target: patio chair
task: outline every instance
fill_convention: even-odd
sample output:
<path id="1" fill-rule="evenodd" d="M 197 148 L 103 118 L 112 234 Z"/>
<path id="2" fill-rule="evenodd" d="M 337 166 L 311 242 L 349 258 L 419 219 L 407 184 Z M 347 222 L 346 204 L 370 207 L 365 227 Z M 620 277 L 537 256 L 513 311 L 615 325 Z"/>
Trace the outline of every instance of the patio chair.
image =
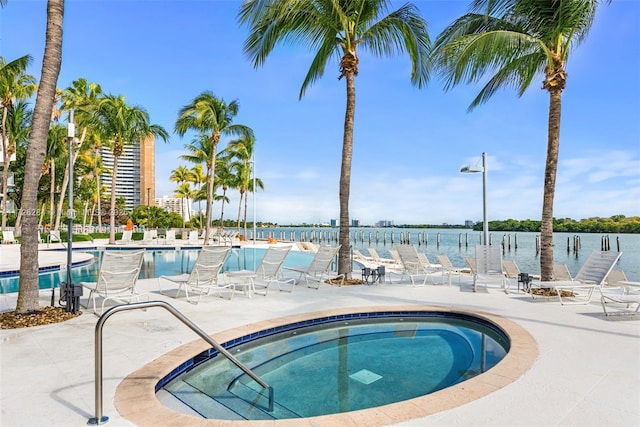
<path id="1" fill-rule="evenodd" d="M 50 244 L 54 242 L 62 243 L 61 235 L 59 230 L 51 230 L 47 238 L 47 246 L 48 248 Z"/>
<path id="2" fill-rule="evenodd" d="M 116 239 L 116 244 L 131 244 L 132 242 L 132 235 L 133 231 L 131 230 L 126 230 L 124 231 L 123 231 L 121 239 L 117 240 Z"/>
<path id="3" fill-rule="evenodd" d="M 198 231 L 196 230 L 191 230 L 188 235 L 188 244 L 192 244 L 195 245 L 199 244 L 199 240 Z"/>
<path id="4" fill-rule="evenodd" d="M 570 273 L 566 264 L 557 264 L 557 263 L 553 265 L 553 280 L 556 281 L 572 281 L 573 279 Z"/>
<path id="5" fill-rule="evenodd" d="M 165 234 L 164 243 L 165 244 L 175 244 L 176 242 L 176 231 L 174 230 L 167 230 Z"/>
<path id="6" fill-rule="evenodd" d="M 636 293 L 632 293 L 628 286 L 624 286 L 627 281 L 625 273 L 621 270 L 612 270 L 607 277 L 604 286 L 600 287 L 601 303 L 605 316 L 607 317 L 615 315 L 634 315 L 640 311 L 640 294 Z M 607 311 L 607 307 L 617 309 L 617 311 Z M 635 310 L 632 309 L 635 305 Z"/>
<path id="7" fill-rule="evenodd" d="M 14 236 L 14 235 L 13 231 L 6 230 L 2 232 L 2 243 L 5 244 L 16 244 L 17 242 Z"/>
<path id="8" fill-rule="evenodd" d="M 531 284 L 531 298 L 544 297 L 548 299 L 553 296 L 557 296 L 559 301 L 562 305 L 569 304 L 583 303 L 585 304 L 589 303 L 595 290 L 603 286 L 608 275 L 620 257 L 622 252 L 606 251 L 592 251 L 572 281 L 533 281 Z M 564 299 L 569 297 L 578 300 L 570 302 Z M 581 295 L 576 291 L 585 291 L 586 295 Z"/>
<path id="9" fill-rule="evenodd" d="M 458 284 L 460 284 L 461 278 L 463 273 L 463 269 L 461 268 L 454 267 L 448 256 L 443 254 L 437 254 L 436 256 L 441 266 L 443 273 L 443 280 L 445 273 L 448 277 L 448 284 L 451 285 L 452 280 L 452 276 L 455 275 L 458 277 Z"/>
<path id="10" fill-rule="evenodd" d="M 225 283 L 220 273 L 224 265 L 224 263 L 230 251 L 230 247 L 214 247 L 206 246 L 201 249 L 192 269 L 190 273 L 186 273 L 178 275 L 161 275 L 158 279 L 158 283 L 161 294 L 164 294 L 160 285 L 160 280 L 165 280 L 179 285 L 174 298 L 178 297 L 181 289 L 184 289 L 185 295 L 188 302 L 194 304 L 198 304 L 203 295 L 208 295 L 212 290 L 216 290 L 219 296 L 223 297 L 222 291 L 226 289 L 228 292 L 228 299 L 232 298 L 235 291 L 235 285 L 232 283 Z M 198 296 L 195 301 L 190 298 L 189 292 Z"/>
<path id="11" fill-rule="evenodd" d="M 90 291 L 87 302 L 86 309 L 91 301 L 94 314 L 101 315 L 104 311 L 105 303 L 109 300 L 113 300 L 124 301 L 129 303 L 133 300 L 139 301 L 140 296 L 145 295 L 137 293 L 135 287 L 141 268 L 145 251 L 145 249 L 133 251 L 110 251 L 108 250 L 103 252 L 97 282 L 80 282 L 80 285 Z M 103 298 L 100 312 L 97 311 L 96 302 L 96 298 Z"/>
<path id="12" fill-rule="evenodd" d="M 509 293 L 509 281 L 506 276 L 503 269 L 502 250 L 500 246 L 477 245 L 475 249 L 475 271 L 473 275 L 474 282 L 473 284 L 475 292 L 479 283 L 483 283 L 487 289 L 489 284 L 493 282 L 499 283 L 501 288 L 505 293 Z"/>
<path id="13" fill-rule="evenodd" d="M 143 238 L 141 242 L 143 244 L 156 244 L 158 241 L 158 234 L 156 229 L 152 229 L 154 230 L 145 230 L 143 234 Z"/>
<path id="14" fill-rule="evenodd" d="M 397 265 L 396 261 L 394 259 L 384 258 L 380 257 L 376 250 L 372 247 L 369 247 L 367 250 L 370 254 L 373 261 L 379 264 L 383 265 L 387 264 L 388 265 L 393 265 L 391 266 Z"/>
<path id="15" fill-rule="evenodd" d="M 424 261 L 419 255 L 414 245 L 408 244 L 399 244 L 395 246 L 402 264 L 402 268 L 400 272 L 389 271 L 389 279 L 392 283 L 391 274 L 394 273 L 401 276 L 400 281 L 404 280 L 404 277 L 408 276 L 413 286 L 416 286 L 416 278 L 423 277 L 422 285 L 426 285 L 427 280 L 429 277 L 434 284 L 434 281 L 432 275 L 437 270 L 430 266 L 425 265 Z"/>
<path id="16" fill-rule="evenodd" d="M 251 278 L 249 285 L 253 287 L 253 292 L 257 294 L 266 296 L 269 288 L 273 284 L 277 284 L 279 291 L 292 292 L 296 279 L 283 277 L 281 269 L 285 259 L 291 249 L 291 246 L 284 246 L 280 247 L 274 246 L 269 246 L 256 270 L 257 271 L 248 270 L 230 271 L 226 273 L 227 277 L 231 280 L 234 278 Z"/>
<path id="17" fill-rule="evenodd" d="M 344 275 L 340 275 L 330 272 L 332 262 L 338 253 L 340 246 L 320 246 L 314 256 L 309 266 L 284 267 L 284 269 L 299 274 L 296 284 L 304 278 L 307 287 L 312 288 L 319 289 L 321 282 L 328 279 L 341 279 L 341 286 L 344 282 Z M 310 283 L 318 283 L 314 287 Z"/>

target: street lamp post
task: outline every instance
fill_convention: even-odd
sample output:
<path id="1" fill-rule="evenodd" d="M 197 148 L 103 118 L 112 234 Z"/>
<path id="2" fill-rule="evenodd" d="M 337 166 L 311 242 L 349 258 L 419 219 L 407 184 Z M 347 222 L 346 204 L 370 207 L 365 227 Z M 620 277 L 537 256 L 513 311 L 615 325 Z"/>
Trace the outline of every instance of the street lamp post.
<path id="1" fill-rule="evenodd" d="M 252 165 L 252 169 L 253 191 L 253 196 L 252 194 L 253 202 L 253 242 L 255 248 L 256 242 L 256 231 L 257 233 L 256 224 L 256 204 L 255 200 L 256 196 L 256 185 L 255 162 L 255 157 L 253 157 L 251 161 Z"/>
<path id="2" fill-rule="evenodd" d="M 73 147 L 75 136 L 75 126 L 73 122 L 73 109 L 70 113 L 67 131 L 68 153 L 68 167 L 69 171 L 68 190 L 67 230 L 67 260 L 66 283 L 63 284 L 61 291 L 61 296 L 66 302 L 66 311 L 76 313 L 79 308 L 79 298 L 82 294 L 82 286 L 73 284 L 71 271 L 73 262 L 72 258 L 73 226 L 73 222 L 75 215 L 75 211 L 73 207 Z"/>
<path id="3" fill-rule="evenodd" d="M 487 153 L 483 151 L 482 156 L 482 167 L 472 166 L 466 166 L 461 168 L 460 172 L 465 173 L 475 173 L 482 172 L 483 176 L 483 245 L 489 245 L 489 230 L 488 226 L 487 205 L 487 176 L 488 172 L 487 157 Z"/>

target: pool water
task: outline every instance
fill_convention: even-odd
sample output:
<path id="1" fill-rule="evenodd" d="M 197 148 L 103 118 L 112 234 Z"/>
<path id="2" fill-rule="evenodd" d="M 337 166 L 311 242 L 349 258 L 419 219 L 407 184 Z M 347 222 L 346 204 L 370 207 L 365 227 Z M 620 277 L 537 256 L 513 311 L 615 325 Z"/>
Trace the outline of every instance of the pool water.
<path id="1" fill-rule="evenodd" d="M 175 249 L 148 249 L 145 253 L 139 279 L 145 279 L 158 277 L 162 275 L 177 275 L 190 272 L 199 254 L 199 249 Z M 223 271 L 246 269 L 254 270 L 266 252 L 266 249 L 252 248 L 233 248 L 227 258 Z M 98 275 L 102 251 L 85 251 L 93 254 L 95 262 L 85 265 L 72 268 L 72 279 L 74 283 L 85 282 L 96 282 Z M 66 281 L 66 269 L 43 272 L 39 276 L 39 288 L 44 290 L 59 287 L 60 283 Z M 313 257 L 308 253 L 296 251 L 290 251 L 283 265 L 287 266 L 308 265 Z M 18 292 L 19 286 L 19 277 L 10 277 L 8 278 L 0 278 L 0 294 L 5 293 Z"/>
<path id="2" fill-rule="evenodd" d="M 291 330 L 233 347 L 229 351 L 274 389 L 274 411 L 268 411 L 268 392 L 221 355 L 215 355 L 203 362 L 204 354 L 193 360 L 195 367 L 165 384 L 162 389 L 205 418 L 232 419 L 281 419 L 318 416 L 370 408 L 414 398 L 448 387 L 485 372 L 499 362 L 508 352 L 508 339 L 494 329 L 472 320 L 455 318 L 402 316 L 397 318 L 356 319 Z"/>

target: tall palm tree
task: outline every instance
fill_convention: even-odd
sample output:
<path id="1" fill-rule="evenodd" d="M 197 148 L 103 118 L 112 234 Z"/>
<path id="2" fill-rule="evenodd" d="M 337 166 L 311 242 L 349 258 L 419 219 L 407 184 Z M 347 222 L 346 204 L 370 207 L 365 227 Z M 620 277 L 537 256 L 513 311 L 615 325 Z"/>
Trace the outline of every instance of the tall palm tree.
<path id="1" fill-rule="evenodd" d="M 446 90 L 462 82 L 477 82 L 487 74 L 492 75 L 469 107 L 469 111 L 485 102 L 502 87 L 508 86 L 517 88 L 519 96 L 523 94 L 537 75 L 544 76 L 542 88 L 549 92 L 548 129 L 541 226 L 540 266 L 542 280 L 551 280 L 553 267 L 553 206 L 558 158 L 561 109 L 561 97 L 567 81 L 566 67 L 569 53 L 586 38 L 601 0 L 475 0 L 469 13 L 458 19 L 448 27 L 438 37 L 433 50 L 446 80 Z"/>
<path id="2" fill-rule="evenodd" d="M 48 0 L 47 7 L 47 19 L 46 36 L 40 83 L 38 87 L 24 172 L 24 181 L 21 205 L 23 209 L 28 214 L 23 215 L 22 233 L 22 242 L 20 250 L 20 285 L 16 308 L 16 312 L 21 314 L 39 310 L 38 263 L 38 233 L 37 224 L 38 218 L 36 214 L 38 206 L 37 193 L 41 170 L 45 158 L 47 138 L 58 76 L 60 71 L 62 56 L 62 33 L 64 10 L 64 0 Z"/>
<path id="3" fill-rule="evenodd" d="M 171 182 L 176 182 L 178 186 L 175 191 L 177 197 L 181 198 L 181 213 L 183 220 L 183 224 L 185 217 L 185 197 L 188 203 L 193 192 L 191 188 L 189 183 L 191 179 L 191 172 L 186 166 L 180 166 L 173 170 L 169 178 Z"/>
<path id="4" fill-rule="evenodd" d="M 124 96 L 107 95 L 99 100 L 95 114 L 97 119 L 95 126 L 98 132 L 102 135 L 109 146 L 113 157 L 110 209 L 110 231 L 109 244 L 115 244 L 115 230 L 116 196 L 117 190 L 116 185 L 118 165 L 118 159 L 125 154 L 125 147 L 130 144 L 134 144 L 147 137 L 159 137 L 167 142 L 168 133 L 161 125 L 150 124 L 148 113 L 142 107 L 127 105 Z"/>
<path id="5" fill-rule="evenodd" d="M 206 194 L 204 199 L 198 199 L 197 195 L 202 189 L 203 185 L 206 181 L 206 176 L 202 166 L 202 164 L 195 164 L 191 169 L 191 173 L 190 180 L 195 186 L 194 200 L 198 201 L 198 208 L 201 213 L 201 200 L 206 200 Z"/>
<path id="6" fill-rule="evenodd" d="M 412 63 L 411 82 L 418 87 L 425 85 L 429 76 L 430 63 L 429 58 L 430 42 L 426 24 L 413 4 L 408 3 L 387 15 L 389 0 L 354 0 L 350 1 L 328 0 L 248 0 L 242 4 L 239 14 L 240 24 L 249 24 L 250 32 L 243 48 L 256 67 L 261 66 L 278 42 L 297 42 L 316 52 L 300 90 L 299 97 L 303 96 L 307 88 L 323 75 L 330 57 L 340 57 L 339 78 L 346 78 L 346 105 L 339 190 L 340 218 L 339 241 L 341 245 L 338 266 L 339 273 L 350 276 L 349 204 L 356 95 L 355 88 L 355 78 L 359 73 L 357 48 L 367 50 L 375 56 L 386 56 L 397 53 L 407 53 Z"/>
<path id="7" fill-rule="evenodd" d="M 181 214 L 184 228 L 187 217 L 191 219 L 191 214 L 189 206 L 189 200 L 194 196 L 194 191 L 191 187 L 189 182 L 183 181 L 182 180 L 174 191 L 175 196 L 181 199 Z M 186 207 L 185 204 L 185 199 L 186 201 Z"/>
<path id="8" fill-rule="evenodd" d="M 222 136 L 235 136 L 243 134 L 254 134 L 248 126 L 233 123 L 234 117 L 238 114 L 239 105 L 236 100 L 226 103 L 223 98 L 218 98 L 211 92 L 205 91 L 195 97 L 192 102 L 181 108 L 175 126 L 175 131 L 182 137 L 187 131 L 192 130 L 198 132 L 204 137 L 208 137 L 210 141 L 207 145 L 200 139 L 200 145 L 207 150 L 202 153 L 208 170 L 208 177 L 205 234 L 205 242 L 209 242 L 214 187 L 215 163 L 217 148 Z"/>
<path id="9" fill-rule="evenodd" d="M 7 201 L 8 183 L 9 165 L 12 156 L 15 152 L 15 141 L 9 138 L 7 131 L 7 119 L 9 112 L 13 107 L 16 102 L 28 99 L 36 91 L 37 85 L 34 77 L 25 73 L 27 66 L 31 63 L 32 59 L 30 55 L 26 55 L 7 63 L 4 58 L 0 56 L 0 106 L 2 110 L 1 134 L 3 155 L 2 190 L 2 209 L 1 230 L 5 230 L 7 215 Z"/>
<path id="10" fill-rule="evenodd" d="M 230 187 L 235 188 L 236 186 L 236 180 L 230 169 L 230 160 L 231 156 L 226 152 L 217 159 L 216 174 L 214 180 L 216 187 L 222 188 L 221 206 L 220 223 L 220 227 L 224 227 L 224 211 L 225 203 L 228 201 L 227 192 Z"/>
<path id="11" fill-rule="evenodd" d="M 232 157 L 238 160 L 233 162 L 231 168 L 235 171 L 236 175 L 237 186 L 240 192 L 240 197 L 238 211 L 238 232 L 240 232 L 241 212 L 241 208 L 244 200 L 245 213 L 244 214 L 244 234 L 246 237 L 247 208 L 248 204 L 248 192 L 251 185 L 252 187 L 252 176 L 253 166 L 252 161 L 255 148 L 255 137 L 251 135 L 243 135 L 240 138 L 230 141 L 226 150 Z M 256 186 L 259 186 L 257 180 L 256 181 Z M 259 184 L 262 185 L 262 180 Z"/>
<path id="12" fill-rule="evenodd" d="M 17 161 L 21 156 L 23 160 L 27 155 L 21 155 L 20 151 L 26 152 L 26 146 L 28 141 L 32 116 L 32 112 L 27 101 L 18 101 L 10 109 L 7 117 L 6 126 L 7 138 L 15 142 Z M 21 205 L 22 185 L 19 185 L 16 178 L 19 176 L 16 172 L 24 172 L 24 160 L 21 162 L 12 162 L 9 166 L 9 170 L 14 172 L 14 190 L 7 195 L 13 202 L 18 213 L 16 219 L 15 228 L 20 229 L 22 209 L 20 209 Z"/>
<path id="13" fill-rule="evenodd" d="M 87 136 L 91 131 L 93 118 L 92 111 L 97 107 L 98 97 L 103 93 L 100 85 L 96 83 L 90 83 L 84 78 L 79 78 L 71 83 L 61 94 L 62 102 L 61 109 L 69 112 L 74 111 L 74 121 L 78 126 L 81 131 L 77 149 L 74 150 L 71 165 L 74 166 L 78 158 L 81 153 L 89 148 L 85 143 Z M 60 224 L 62 207 L 68 185 L 69 175 L 69 162 L 66 162 L 60 196 L 58 203 L 56 219 L 54 229 L 58 229 Z"/>
<path id="14" fill-rule="evenodd" d="M 57 164 L 66 163 L 65 158 L 67 154 L 66 144 L 67 128 L 59 124 L 53 124 L 50 129 L 47 141 L 47 150 L 44 164 L 43 171 L 48 170 L 50 181 L 49 204 L 50 202 L 49 219 L 50 230 L 56 229 L 53 223 L 56 217 L 55 210 L 55 196 L 60 193 L 60 189 L 56 184 L 56 170 Z M 59 209 L 62 209 L 61 204 Z"/>

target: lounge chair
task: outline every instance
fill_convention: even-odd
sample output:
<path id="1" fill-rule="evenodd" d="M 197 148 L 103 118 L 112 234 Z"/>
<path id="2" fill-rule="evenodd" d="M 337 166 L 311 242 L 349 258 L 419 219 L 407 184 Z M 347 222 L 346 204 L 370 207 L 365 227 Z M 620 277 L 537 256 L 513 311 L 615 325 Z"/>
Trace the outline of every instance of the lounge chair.
<path id="1" fill-rule="evenodd" d="M 190 273 L 186 273 L 178 275 L 163 275 L 158 278 L 158 283 L 161 293 L 164 294 L 160 285 L 160 280 L 165 280 L 179 285 L 175 295 L 176 299 L 178 297 L 181 289 L 184 289 L 187 301 L 193 304 L 198 304 L 203 295 L 208 295 L 212 290 L 216 290 L 219 296 L 223 297 L 222 291 L 226 289 L 228 292 L 228 299 L 232 298 L 235 291 L 235 285 L 232 283 L 225 283 L 220 273 L 223 267 L 225 261 L 230 251 L 230 247 L 212 247 L 206 246 L 201 249 L 192 269 Z M 198 296 L 195 301 L 190 299 L 189 292 Z"/>
<path id="2" fill-rule="evenodd" d="M 143 234 L 143 238 L 141 242 L 143 244 L 156 244 L 158 241 L 158 236 L 157 231 L 158 230 L 155 229 L 151 230 L 145 230 Z"/>
<path id="3" fill-rule="evenodd" d="M 606 317 L 614 315 L 634 315 L 640 311 L 640 294 L 636 293 L 632 293 L 628 286 L 623 283 L 628 281 L 625 274 L 622 270 L 612 270 L 607 277 L 604 286 L 600 287 L 601 300 L 601 304 Z M 617 311 L 607 311 L 607 307 L 617 309 Z M 635 305 L 635 310 L 632 309 Z"/>
<path id="4" fill-rule="evenodd" d="M 413 286 L 416 286 L 416 278 L 423 277 L 422 285 L 426 285 L 427 279 L 431 278 L 432 283 L 435 283 L 433 279 L 432 274 L 437 270 L 430 266 L 425 265 L 424 261 L 419 255 L 414 245 L 408 244 L 399 244 L 394 246 L 398 253 L 402 266 L 401 272 L 390 271 L 389 279 L 392 283 L 391 274 L 394 273 L 400 275 L 400 281 L 404 280 L 404 277 L 408 276 Z"/>
<path id="5" fill-rule="evenodd" d="M 344 282 L 344 275 L 335 274 L 330 272 L 331 264 L 339 250 L 340 246 L 320 246 L 314 256 L 309 266 L 284 267 L 284 269 L 299 274 L 296 284 L 304 278 L 307 287 L 319 289 L 321 282 L 328 279 L 341 279 L 341 286 Z M 315 283 L 318 285 L 312 286 L 310 283 Z"/>
<path id="6" fill-rule="evenodd" d="M 141 294 L 137 293 L 135 287 L 141 268 L 145 249 L 134 251 L 103 251 L 97 282 L 80 282 L 80 285 L 90 291 L 86 307 L 88 308 L 90 302 L 92 303 L 94 315 L 101 315 L 104 311 L 105 301 L 112 300 L 124 301 L 129 303 L 133 300 L 139 301 Z M 100 297 L 103 298 L 100 312 L 97 312 L 96 299 Z"/>
<path id="7" fill-rule="evenodd" d="M 176 231 L 174 230 L 167 230 L 165 234 L 164 240 L 164 244 L 175 244 L 176 240 Z"/>
<path id="8" fill-rule="evenodd" d="M 269 246 L 256 270 L 257 271 L 248 270 L 230 271 L 225 274 L 232 281 L 234 278 L 249 279 L 248 283 L 245 279 L 244 283 L 253 287 L 252 292 L 261 295 L 267 295 L 269 287 L 273 284 L 277 284 L 280 291 L 291 292 L 295 283 L 295 279 L 291 278 L 288 279 L 283 277 L 281 270 L 283 263 L 292 246 L 284 246 L 280 247 L 274 246 Z"/>
<path id="9" fill-rule="evenodd" d="M 458 284 L 460 284 L 461 278 L 463 273 L 463 269 L 461 268 L 454 267 L 448 256 L 443 254 L 437 254 L 436 257 L 441 266 L 443 273 L 443 279 L 445 274 L 448 276 L 448 284 L 451 285 L 452 280 L 452 276 L 455 275 L 458 277 Z"/>
<path id="10" fill-rule="evenodd" d="M 61 235 L 59 230 L 51 230 L 47 238 L 47 248 L 51 243 L 55 242 L 62 243 Z"/>
<path id="11" fill-rule="evenodd" d="M 553 267 L 553 280 L 556 281 L 572 281 L 573 279 L 570 273 L 566 264 L 554 264 Z"/>
<path id="12" fill-rule="evenodd" d="M 370 263 L 374 261 L 372 257 L 370 257 L 366 256 L 356 249 L 352 249 L 353 259 L 357 261 L 364 262 L 368 262 Z"/>
<path id="13" fill-rule="evenodd" d="M 132 242 L 132 235 L 133 231 L 131 230 L 126 230 L 124 231 L 123 231 L 121 239 L 117 240 L 116 239 L 116 244 L 131 244 Z"/>
<path id="14" fill-rule="evenodd" d="M 582 266 L 573 280 L 567 281 L 533 281 L 531 284 L 531 298 L 544 297 L 548 299 L 552 296 L 557 296 L 561 304 L 589 303 L 595 290 L 603 286 L 608 275 L 618 260 L 622 252 L 606 251 L 592 251 Z M 578 300 L 570 302 L 563 299 L 570 297 Z M 577 293 L 578 290 L 587 292 L 584 296 Z"/>
<path id="15" fill-rule="evenodd" d="M 369 247 L 367 250 L 370 254 L 373 261 L 379 264 L 383 265 L 387 264 L 396 265 L 396 261 L 394 259 L 384 258 L 380 257 L 375 248 Z"/>
<path id="16" fill-rule="evenodd" d="M 192 245 L 196 245 L 199 244 L 199 240 L 198 231 L 196 230 L 191 230 L 188 235 L 188 244 Z"/>
<path id="17" fill-rule="evenodd" d="M 2 243 L 5 244 L 16 244 L 17 242 L 14 236 L 14 235 L 13 231 L 6 230 L 2 232 Z"/>
<path id="18" fill-rule="evenodd" d="M 477 287 L 479 283 L 483 283 L 487 289 L 490 282 L 496 282 L 500 284 L 500 288 L 506 293 L 509 293 L 509 281 L 504 273 L 502 261 L 502 250 L 500 246 L 477 245 L 475 249 L 475 271 L 473 275 L 474 283 L 474 292 L 477 291 Z"/>

